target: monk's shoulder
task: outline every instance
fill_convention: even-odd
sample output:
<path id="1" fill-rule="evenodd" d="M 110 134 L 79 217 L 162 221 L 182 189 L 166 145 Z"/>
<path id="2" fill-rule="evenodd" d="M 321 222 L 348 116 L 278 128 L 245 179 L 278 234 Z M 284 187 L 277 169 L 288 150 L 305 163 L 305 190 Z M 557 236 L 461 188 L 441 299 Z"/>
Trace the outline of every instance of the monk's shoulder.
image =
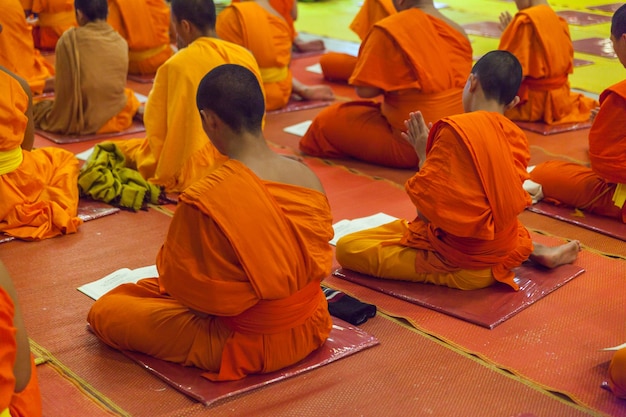
<path id="1" fill-rule="evenodd" d="M 280 156 L 281 160 L 275 181 L 311 189 L 324 193 L 323 187 L 319 179 L 315 173 L 302 162 L 296 160 L 288 157 Z"/>

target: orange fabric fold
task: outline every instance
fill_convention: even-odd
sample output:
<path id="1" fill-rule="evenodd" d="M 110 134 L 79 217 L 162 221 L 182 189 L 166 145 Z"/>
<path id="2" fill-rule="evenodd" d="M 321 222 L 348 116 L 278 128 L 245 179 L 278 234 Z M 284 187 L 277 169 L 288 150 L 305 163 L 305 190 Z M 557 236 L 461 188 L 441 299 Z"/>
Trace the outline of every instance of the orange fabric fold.
<path id="1" fill-rule="evenodd" d="M 295 24 L 294 19 L 292 15 L 292 11 L 295 4 L 295 0 L 270 0 L 269 3 L 274 10 L 279 13 L 288 25 L 289 29 L 290 36 L 292 40 L 296 38 L 297 32 L 295 28 Z M 233 0 L 232 4 L 241 2 L 241 0 Z"/>
<path id="2" fill-rule="evenodd" d="M 164 0 L 110 0 L 109 5 L 109 13 L 106 21 L 127 41 L 130 52 L 129 59 L 129 74 L 154 74 L 159 66 L 165 62 L 174 52 L 170 45 L 170 8 Z M 132 52 L 140 52 L 135 54 Z"/>
<path id="3" fill-rule="evenodd" d="M 362 4 L 358 12 L 355 16 L 350 25 L 350 29 L 358 35 L 361 40 L 363 41 L 374 24 L 387 17 L 397 12 L 391 0 L 365 0 Z"/>
<path id="4" fill-rule="evenodd" d="M 32 34 L 32 29 L 26 22 L 23 9 L 20 0 L 7 0 L 3 2 L 0 23 L 3 28 L 0 38 L 0 65 L 25 79 L 34 93 L 42 93 L 46 79 L 54 76 L 54 67 L 43 58 L 39 51 L 35 49 Z"/>
<path id="5" fill-rule="evenodd" d="M 626 348 L 616 351 L 611 361 L 609 368 L 609 384 L 612 391 L 617 397 L 626 399 Z"/>
<path id="6" fill-rule="evenodd" d="M 239 3 L 234 3 L 224 9 L 218 16 L 216 26 L 216 32 L 221 39 L 240 45 L 251 51 L 255 58 L 260 68 L 265 94 L 267 110 L 274 110 L 284 107 L 289 100 L 292 90 L 292 75 L 289 65 L 291 59 L 292 39 L 288 24 L 276 11 L 270 12 L 254 1 L 247 1 Z M 273 73 L 280 73 L 279 77 L 272 76 Z"/>
<path id="7" fill-rule="evenodd" d="M 59 38 L 67 29 L 77 26 L 75 17 L 74 0 L 33 0 L 30 9 L 32 12 L 38 14 L 38 22 L 33 33 L 35 38 L 35 43 L 38 48 L 45 49 L 54 49 Z"/>
<path id="8" fill-rule="evenodd" d="M 419 172 L 406 182 L 406 190 L 419 212 L 429 221 L 425 224 L 419 217 L 409 225 L 409 230 L 401 240 L 404 245 L 419 249 L 434 250 L 452 266 L 465 269 L 478 269 L 491 268 L 495 279 L 504 282 L 517 289 L 511 269 L 521 264 L 532 253 L 532 242 L 528 233 L 516 218 L 530 203 L 530 197 L 522 188 L 523 181 L 528 178 L 526 167 L 530 157 L 527 139 L 521 130 L 502 115 L 480 111 L 445 118 L 434 125 L 430 132 L 427 150 L 427 159 Z"/>
<path id="9" fill-rule="evenodd" d="M 590 114 L 590 110 L 597 105 L 596 101 L 581 94 L 571 93 L 569 83 L 561 81 L 573 72 L 573 47 L 567 22 L 559 16 L 547 4 L 527 8 L 518 12 L 502 34 L 499 46 L 499 50 L 508 50 L 516 56 L 522 65 L 524 77 L 532 78 L 523 84 L 519 94 L 526 100 L 505 114 L 513 120 L 530 121 L 542 121 L 548 124 L 588 121 Z M 542 85 L 540 79 L 549 79 L 554 80 Z"/>

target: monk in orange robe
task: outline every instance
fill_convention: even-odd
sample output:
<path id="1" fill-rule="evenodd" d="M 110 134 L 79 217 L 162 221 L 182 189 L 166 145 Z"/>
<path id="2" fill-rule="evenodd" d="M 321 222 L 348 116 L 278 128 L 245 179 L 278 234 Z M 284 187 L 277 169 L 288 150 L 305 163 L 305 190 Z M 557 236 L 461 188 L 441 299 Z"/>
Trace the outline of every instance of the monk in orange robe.
<path id="1" fill-rule="evenodd" d="M 109 0 L 109 13 L 107 21 L 127 41 L 129 49 L 129 66 L 128 70 L 130 74 L 154 74 L 158 68 L 174 53 L 170 43 L 170 9 L 165 0 Z"/>
<path id="2" fill-rule="evenodd" d="M 0 415 L 14 417 L 37 417 L 42 415 L 41 395 L 38 384 L 37 373 L 33 357 L 30 352 L 30 347 L 17 297 L 16 291 L 9 275 L 3 264 L 0 261 L 0 398 Z"/>
<path id="3" fill-rule="evenodd" d="M 517 121 L 542 121 L 548 124 L 556 124 L 589 121 L 591 110 L 598 105 L 597 101 L 581 94 L 571 92 L 568 77 L 573 71 L 573 47 L 567 22 L 552 10 L 546 0 L 515 0 L 519 11 L 513 18 L 506 11 L 500 18 L 503 31 L 498 49 L 509 51 L 516 55 L 523 67 L 524 79 L 518 95 L 522 98 L 520 104 L 506 113 L 507 117 Z"/>
<path id="4" fill-rule="evenodd" d="M 300 142 L 300 149 L 310 155 L 324 157 L 352 157 L 375 164 L 400 168 L 417 168 L 418 158 L 411 147 L 401 136 L 406 116 L 413 109 L 420 110 L 428 123 L 435 122 L 439 118 L 463 112 L 462 91 L 472 63 L 472 50 L 469 40 L 461 28 L 441 15 L 431 1 L 401 0 L 396 3 L 399 12 L 375 24 L 361 45 L 357 65 L 350 79 L 360 97 L 368 99 L 383 95 L 383 103 L 370 100 L 336 104 L 325 109 L 319 113 Z"/>
<path id="5" fill-rule="evenodd" d="M 546 201 L 578 208 L 582 210 L 619 219 L 626 224 L 626 79 L 606 89 L 600 96 L 600 107 L 595 116 L 589 134 L 589 147 L 590 167 L 564 161 L 549 161 L 538 165 L 531 171 L 531 180 L 540 184 Z M 612 20 L 611 37 L 614 49 L 622 65 L 626 67 L 626 7 L 623 6 L 615 12 Z"/>
<path id="6" fill-rule="evenodd" d="M 144 112 L 144 123 L 146 127 L 146 138 L 115 141 L 118 148 L 124 153 L 128 167 L 138 170 L 144 179 L 162 187 L 169 192 L 181 192 L 197 179 L 205 176 L 226 160 L 205 137 L 200 117 L 194 105 L 195 92 L 202 77 L 214 67 L 227 63 L 242 65 L 253 71 L 261 82 L 260 72 L 252 54 L 243 47 L 218 39 L 215 30 L 216 14 L 213 2 L 200 0 L 172 0 L 172 19 L 176 27 L 179 51 L 159 68 Z"/>
<path id="7" fill-rule="evenodd" d="M 334 95 L 331 88 L 326 85 L 320 85 L 306 86 L 294 78 L 289 65 L 291 60 L 292 40 L 289 25 L 277 11 L 273 9 L 268 0 L 257 0 L 234 3 L 224 9 L 218 16 L 216 26 L 216 32 L 219 38 L 243 46 L 252 52 L 259 66 L 266 96 L 266 109 L 270 111 L 285 107 L 293 93 L 305 100 L 334 100 Z"/>
<path id="8" fill-rule="evenodd" d="M 43 58 L 40 53 L 34 46 L 30 25 L 26 22 L 24 10 L 19 0 L 5 0 L 2 5 L 2 11 L 0 15 L 0 65 L 23 78 L 27 81 L 33 93 L 38 94 L 43 92 L 47 80 L 54 76 L 54 67 Z"/>
<path id="9" fill-rule="evenodd" d="M 32 121 L 29 117 L 32 113 L 30 91 L 27 83 L 5 69 L 0 67 L 0 108 L 0 232 L 26 240 L 39 240 L 65 234 L 75 233 L 82 222 L 77 216 L 79 196 L 77 181 L 79 169 L 78 161 L 71 152 L 58 148 L 44 148 L 31 150 L 34 139 Z"/>
<path id="10" fill-rule="evenodd" d="M 610 363 L 609 370 L 609 386 L 614 395 L 615 395 L 619 398 L 626 399 L 626 348 L 622 348 L 615 353 Z"/>
<path id="11" fill-rule="evenodd" d="M 326 300 L 319 284 L 330 271 L 333 253 L 328 243 L 333 234 L 330 208 L 318 178 L 301 163 L 276 154 L 267 147 L 261 128 L 264 111 L 264 98 L 257 76 L 243 66 L 227 64 L 213 69 L 200 83 L 197 99 L 204 129 L 216 148 L 230 159 L 208 176 L 197 181 L 182 193 L 165 242 L 157 258 L 159 277 L 119 286 L 97 300 L 89 312 L 88 320 L 95 333 L 106 343 L 116 348 L 138 351 L 166 360 L 207 370 L 206 377 L 213 380 L 237 380 L 249 374 L 275 371 L 298 362 L 324 343 L 332 327 Z M 259 245 L 260 239 L 271 244 Z"/>
<path id="12" fill-rule="evenodd" d="M 37 14 L 37 20 L 33 30 L 33 35 L 35 47 L 42 49 L 54 50 L 57 42 L 61 35 L 68 29 L 77 25 L 73 0 L 20 0 L 27 16 L 32 13 Z"/>
<path id="13" fill-rule="evenodd" d="M 74 134 L 87 134 L 118 132 L 129 128 L 140 105 L 132 90 L 126 88 L 126 77 L 128 65 L 127 45 L 125 40 L 106 23 L 107 9 L 107 0 L 76 0 L 76 9 L 79 26 L 66 31 L 58 41 L 56 51 L 56 65 L 57 75 L 54 85 L 55 96 L 54 100 L 44 100 L 34 105 L 34 118 L 36 127 L 42 130 L 69 135 Z"/>
<path id="14" fill-rule="evenodd" d="M 532 243 L 528 232 L 516 217 L 530 204 L 530 197 L 521 185 L 528 177 L 526 166 L 530 158 L 527 137 L 517 126 L 503 115 L 505 110 L 515 105 L 519 99 L 516 94 L 522 78 L 521 66 L 513 55 L 505 51 L 493 51 L 481 58 L 474 67 L 464 90 L 463 103 L 467 113 L 443 118 L 429 129 L 420 113 L 411 113 L 405 136 L 419 156 L 421 170 L 404 185 L 419 214 L 413 222 L 398 220 L 382 226 L 344 236 L 337 242 L 336 257 L 343 267 L 383 278 L 429 283 L 467 290 L 487 287 L 496 282 L 503 282 L 518 290 L 512 270 L 529 258 L 547 267 L 554 267 L 574 261 L 580 248 L 577 240 L 554 248 Z"/>

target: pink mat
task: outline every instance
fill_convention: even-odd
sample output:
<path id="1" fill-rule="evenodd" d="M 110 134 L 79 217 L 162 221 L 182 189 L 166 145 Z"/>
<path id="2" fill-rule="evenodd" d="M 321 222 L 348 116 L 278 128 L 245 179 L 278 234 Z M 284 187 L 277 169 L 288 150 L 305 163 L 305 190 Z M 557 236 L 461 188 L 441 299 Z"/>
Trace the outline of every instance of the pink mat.
<path id="1" fill-rule="evenodd" d="M 327 52 L 325 51 L 327 50 L 324 50 L 320 51 L 310 51 L 306 52 L 294 51 L 293 50 L 291 56 L 292 60 L 295 59 L 305 58 L 315 56 L 320 56 Z"/>
<path id="2" fill-rule="evenodd" d="M 43 131 L 38 129 L 35 130 L 37 134 L 57 144 L 67 144 L 99 139 L 104 139 L 116 137 L 133 134 L 137 134 L 145 132 L 145 127 L 142 122 L 133 119 L 133 124 L 126 130 L 119 132 L 101 134 L 83 135 L 65 135 Z"/>
<path id="3" fill-rule="evenodd" d="M 588 6 L 587 8 L 591 10 L 596 10 L 600 11 L 613 13 L 617 11 L 624 3 L 612 3 L 610 4 L 601 5 L 595 6 Z"/>
<path id="4" fill-rule="evenodd" d="M 572 42 L 575 51 L 578 52 L 602 57 L 613 58 L 617 57 L 612 47 L 610 39 L 606 38 L 600 38 L 596 37 L 594 38 L 589 38 L 576 40 Z"/>
<path id="5" fill-rule="evenodd" d="M 81 199 L 79 202 L 77 216 L 81 218 L 85 222 L 119 212 L 119 208 L 111 206 L 105 203 L 87 199 Z M 16 239 L 12 236 L 8 236 L 0 233 L 0 244 L 6 242 Z"/>
<path id="6" fill-rule="evenodd" d="M 153 83 L 154 82 L 155 74 L 128 74 L 127 76 L 127 80 L 132 81 L 134 81 L 143 84 Z"/>
<path id="7" fill-rule="evenodd" d="M 499 283 L 484 289 L 467 291 L 429 284 L 375 278 L 346 269 L 338 269 L 332 275 L 383 293 L 460 319 L 490 329 L 497 326 L 584 272 L 583 268 L 573 265 L 566 265 L 551 270 L 539 267 L 529 263 L 526 263 L 514 270 L 516 275 L 515 280 L 520 287 L 520 291 L 515 291 L 506 284 Z"/>
<path id="8" fill-rule="evenodd" d="M 611 16 L 601 15 L 571 10 L 557 11 L 556 14 L 565 19 L 569 24 L 581 26 L 585 26 L 604 23 L 611 22 Z"/>
<path id="9" fill-rule="evenodd" d="M 574 58 L 573 62 L 573 66 L 576 67 L 586 66 L 594 64 L 596 64 L 592 61 L 582 59 Z"/>
<path id="10" fill-rule="evenodd" d="M 310 109 L 328 106 L 333 101 L 313 100 L 297 100 L 292 97 L 289 101 L 285 107 L 279 109 L 268 111 L 267 114 L 276 114 Z"/>
<path id="11" fill-rule="evenodd" d="M 201 376 L 205 371 L 192 367 L 186 367 L 173 363 L 160 360 L 137 352 L 123 351 L 124 354 L 178 390 L 204 404 L 209 405 L 219 400 L 243 393 L 304 373 L 378 344 L 378 340 L 373 336 L 333 316 L 333 327 L 329 337 L 322 347 L 297 364 L 279 371 L 266 374 L 251 375 L 237 381 L 213 382 Z"/>
<path id="12" fill-rule="evenodd" d="M 492 38 L 500 38 L 502 32 L 500 28 L 500 24 L 498 22 L 488 21 L 483 22 L 479 22 L 466 24 L 462 25 L 468 35 L 474 35 L 487 37 Z"/>
<path id="13" fill-rule="evenodd" d="M 585 212 L 583 217 L 574 216 L 574 209 L 564 206 L 558 206 L 545 202 L 540 202 L 527 208 L 527 210 L 563 221 L 587 229 L 618 239 L 626 242 L 626 225 L 617 219 L 597 215 Z"/>
<path id="14" fill-rule="evenodd" d="M 584 122 L 574 123 L 570 123 L 554 125 L 549 125 L 542 122 L 530 122 L 514 121 L 521 129 L 533 132 L 538 133 L 545 136 L 574 131 L 584 129 L 590 128 L 592 123 L 590 121 Z"/>

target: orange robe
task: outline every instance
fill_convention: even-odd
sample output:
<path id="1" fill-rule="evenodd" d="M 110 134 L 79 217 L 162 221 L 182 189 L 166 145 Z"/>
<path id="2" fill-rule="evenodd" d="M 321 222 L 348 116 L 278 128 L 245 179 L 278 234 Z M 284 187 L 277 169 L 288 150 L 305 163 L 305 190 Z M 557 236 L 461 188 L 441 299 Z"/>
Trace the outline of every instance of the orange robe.
<path id="1" fill-rule="evenodd" d="M 336 257 L 343 267 L 382 277 L 427 282 L 464 289 L 476 289 L 500 280 L 518 290 L 512 270 L 529 257 L 533 249 L 529 233 L 516 217 L 532 202 L 521 184 L 527 179 L 526 166 L 530 157 L 526 135 L 513 123 L 501 114 L 478 111 L 445 118 L 435 124 L 430 132 L 427 147 L 427 158 L 419 172 L 406 182 L 405 188 L 420 215 L 407 226 L 400 221 L 343 237 L 337 244 Z M 397 277 L 395 269 L 399 268 L 402 260 L 411 259 L 406 252 L 410 252 L 415 262 L 412 276 Z"/>
<path id="2" fill-rule="evenodd" d="M 499 47 L 500 50 L 508 50 L 516 56 L 522 65 L 524 78 L 518 94 L 521 99 L 520 104 L 505 114 L 513 120 L 526 121 L 542 121 L 548 124 L 554 124 L 589 121 L 590 111 L 599 104 L 594 100 L 581 94 L 571 92 L 568 77 L 573 71 L 573 47 L 567 22 L 559 16 L 547 4 L 527 8 L 518 12 L 502 34 Z"/>
<path id="3" fill-rule="evenodd" d="M 271 7 L 283 17 L 289 28 L 290 36 L 292 40 L 296 38 L 297 32 L 295 28 L 295 24 L 294 19 L 292 15 L 292 11 L 295 4 L 295 0 L 268 0 Z M 240 3 L 242 0 L 233 0 L 232 4 L 233 3 Z"/>
<path id="4" fill-rule="evenodd" d="M 462 92 L 472 64 L 472 49 L 468 39 L 464 35 L 441 20 L 431 16 L 418 9 L 408 9 L 385 19 L 375 25 L 361 45 L 357 65 L 349 83 L 357 86 L 375 87 L 384 90 L 383 102 L 357 101 L 329 106 L 320 112 L 300 142 L 300 149 L 304 152 L 315 156 L 328 157 L 352 157 L 376 164 L 401 168 L 416 168 L 418 164 L 417 156 L 411 145 L 401 137 L 401 132 L 405 130 L 404 121 L 411 111 L 421 110 L 427 123 L 434 122 L 443 117 L 463 112 Z"/>
<path id="5" fill-rule="evenodd" d="M 219 38 L 242 46 L 251 51 L 259 66 L 265 92 L 266 110 L 272 110 L 280 109 L 288 103 L 292 90 L 292 73 L 289 67 L 291 58 L 292 40 L 289 27 L 283 18 L 276 14 L 271 13 L 254 1 L 248 1 L 240 3 L 233 3 L 222 11 L 218 16 L 216 26 L 216 31 Z"/>
<path id="6" fill-rule="evenodd" d="M 156 260 L 160 277 L 118 287 L 96 301 L 89 313 L 88 320 L 97 335 L 106 343 L 119 349 L 135 350 L 167 360 L 208 370 L 207 377 L 214 380 L 236 380 L 252 373 L 271 372 L 298 362 L 324 343 L 332 326 L 325 299 L 319 284 L 330 271 L 333 252 L 328 243 L 333 234 L 330 208 L 324 194 L 307 188 L 261 180 L 242 163 L 231 159 L 208 176 L 196 182 L 181 195 L 165 242 Z"/>
<path id="7" fill-rule="evenodd" d="M 358 12 L 355 16 L 350 25 L 350 29 L 357 34 L 362 41 L 364 40 L 374 24 L 387 17 L 397 13 L 392 0 L 364 0 Z"/>
<path id="8" fill-rule="evenodd" d="M 560 161 L 550 161 L 537 165 L 531 173 L 531 179 L 541 185 L 546 200 L 558 204 L 563 204 L 601 215 L 620 219 L 626 223 L 626 203 L 621 207 L 616 206 L 613 200 L 618 184 L 626 184 L 626 105 L 626 80 L 605 90 L 600 96 L 600 109 L 589 132 L 589 152 L 591 167 Z"/>
<path id="9" fill-rule="evenodd" d="M 126 158 L 127 166 L 138 170 L 144 178 L 157 185 L 162 186 L 169 192 L 181 192 L 199 178 L 202 178 L 222 163 L 225 159 L 210 142 L 202 128 L 202 122 L 196 106 L 196 92 L 201 79 L 211 70 L 217 66 L 228 63 L 241 65 L 251 70 L 262 83 L 260 73 L 253 55 L 242 47 L 216 38 L 201 37 L 179 51 L 159 68 L 145 108 L 144 119 L 146 130 L 146 138 L 124 140 L 115 142 Z"/>
<path id="10" fill-rule="evenodd" d="M 38 15 L 38 19 L 36 25 L 33 29 L 33 34 L 35 46 L 40 49 L 55 49 L 56 44 L 61 35 L 68 29 L 77 25 L 73 0 L 22 0 L 23 8 L 32 12 Z"/>
<path id="11" fill-rule="evenodd" d="M 170 8 L 164 0 L 109 0 L 109 13 L 106 21 L 127 40 L 129 51 L 129 63 L 128 72 L 132 74 L 154 74 L 158 68 L 174 53 L 170 43 Z"/>
<path id="12" fill-rule="evenodd" d="M 5 72 L 0 72 L 0 111 L 0 231 L 19 238 L 30 240 L 37 240 L 76 232 L 78 227 L 82 222 L 77 216 L 79 196 L 77 182 L 79 168 L 78 161 L 72 153 L 59 148 L 41 148 L 30 152 L 21 149 L 27 122 L 27 118 L 24 113 L 28 105 L 28 97 L 17 80 Z"/>
<path id="13" fill-rule="evenodd" d="M 626 399 L 626 349 L 621 349 L 614 354 L 609 367 L 609 384 L 612 391 L 618 398 Z"/>
<path id="14" fill-rule="evenodd" d="M 11 417 L 37 417 L 42 415 L 42 411 L 41 396 L 38 384 L 36 367 L 34 361 L 31 356 L 31 377 L 27 386 L 19 393 L 14 393 L 15 383 L 14 368 L 17 346 L 15 336 L 17 330 L 13 324 L 15 311 L 14 304 L 9 295 L 4 289 L 0 287 L 0 401 L 0 414 L 8 408 Z"/>
<path id="15" fill-rule="evenodd" d="M 36 128 L 47 131 L 65 134 L 86 134 L 117 132 L 127 129 L 132 124 L 132 120 L 140 104 L 131 90 L 126 88 L 126 78 L 128 63 L 126 41 L 105 22 L 92 22 L 80 27 L 72 28 L 65 32 L 59 40 L 56 50 L 56 70 L 58 75 L 55 79 L 55 100 L 45 100 L 35 104 L 33 109 Z"/>
<path id="16" fill-rule="evenodd" d="M 10 71 L 20 76 L 26 80 L 34 93 L 42 93 L 46 79 L 54 76 L 54 67 L 43 58 L 39 51 L 35 49 L 30 27 L 25 20 L 24 10 L 19 0 L 5 0 L 2 5 L 2 11 L 0 15 L 0 24 L 3 29 L 0 33 L 0 66 L 6 67 Z"/>

